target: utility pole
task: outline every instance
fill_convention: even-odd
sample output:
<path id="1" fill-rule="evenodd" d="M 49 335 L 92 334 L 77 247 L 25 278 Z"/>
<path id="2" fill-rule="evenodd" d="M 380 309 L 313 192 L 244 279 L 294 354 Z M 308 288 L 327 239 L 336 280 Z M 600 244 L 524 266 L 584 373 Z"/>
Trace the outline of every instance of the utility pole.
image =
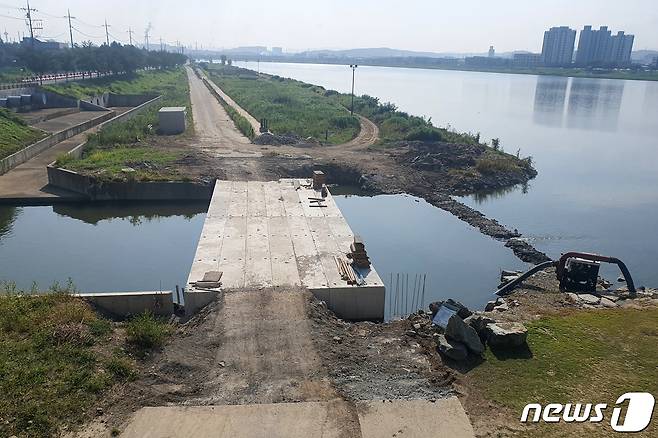
<path id="1" fill-rule="evenodd" d="M 72 30 L 72 26 L 71 19 L 76 17 L 72 17 L 70 14 L 70 8 L 67 12 L 67 14 L 70 34 L 70 40 L 72 50 L 74 47 L 74 43 Z"/>
<path id="2" fill-rule="evenodd" d="M 353 69 L 352 85 L 352 89 L 351 108 L 350 113 L 353 117 L 354 105 L 354 91 L 355 75 L 355 71 L 358 66 L 359 65 L 354 64 L 349 66 Z"/>
<path id="3" fill-rule="evenodd" d="M 162 37 L 160 37 L 160 51 L 163 52 L 164 52 L 164 48 L 163 41 Z"/>
<path id="4" fill-rule="evenodd" d="M 110 45 L 109 40 L 109 32 L 108 28 L 111 27 L 107 24 L 107 20 L 105 18 L 105 22 L 104 26 L 106 31 L 106 41 L 108 46 Z"/>
<path id="5" fill-rule="evenodd" d="M 32 12 L 36 12 L 36 9 L 34 9 L 30 8 L 29 0 L 26 0 L 26 8 L 20 8 L 25 11 L 26 11 L 26 17 L 28 21 L 30 32 L 31 42 L 31 46 L 34 47 L 34 32 L 32 20 Z"/>
<path id="6" fill-rule="evenodd" d="M 132 36 L 134 32 L 129 26 L 129 30 L 127 31 L 129 34 L 129 41 L 131 46 L 133 45 L 133 41 Z"/>
<path id="7" fill-rule="evenodd" d="M 148 51 L 150 50 L 149 39 L 149 35 L 151 28 L 151 24 L 150 22 L 145 30 L 145 42 L 146 50 Z"/>

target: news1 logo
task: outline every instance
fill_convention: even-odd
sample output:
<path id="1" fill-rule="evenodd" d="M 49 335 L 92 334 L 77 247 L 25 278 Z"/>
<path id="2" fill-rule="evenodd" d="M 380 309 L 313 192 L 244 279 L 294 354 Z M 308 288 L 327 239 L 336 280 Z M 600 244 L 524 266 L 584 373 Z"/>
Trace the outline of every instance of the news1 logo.
<path id="1" fill-rule="evenodd" d="M 525 406 L 521 418 L 522 423 L 530 422 L 535 423 L 542 421 L 549 423 L 557 423 L 561 421 L 568 423 L 580 423 L 584 422 L 599 423 L 605 419 L 605 415 L 608 405 L 603 403 L 595 404 L 590 403 L 584 404 L 565 404 L 553 403 L 543 406 L 533 403 Z M 655 404 L 655 400 L 652 394 L 644 392 L 628 392 L 618 398 L 612 411 L 610 422 L 612 429 L 617 432 L 640 432 L 647 428 L 651 421 Z M 626 414 L 622 417 L 623 407 L 627 402 Z"/>

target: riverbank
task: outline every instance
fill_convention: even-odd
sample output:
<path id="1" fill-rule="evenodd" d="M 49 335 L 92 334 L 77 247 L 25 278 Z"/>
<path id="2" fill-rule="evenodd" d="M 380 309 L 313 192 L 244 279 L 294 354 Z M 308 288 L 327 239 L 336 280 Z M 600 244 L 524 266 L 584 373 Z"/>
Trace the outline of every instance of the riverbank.
<path id="1" fill-rule="evenodd" d="M 74 291 L 69 287 L 52 289 L 48 295 L 38 296 L 25 295 L 10 288 L 0 295 L 0 368 L 2 376 L 0 380 L 0 435 L 45 437 L 60 436 L 103 414 L 99 402 L 116 386 L 137 379 L 140 361 L 163 345 L 169 331 L 167 324 L 146 314 L 123 323 L 113 322 L 97 314 L 87 302 L 69 295 Z"/>
<path id="2" fill-rule="evenodd" d="M 339 59 L 332 61 L 325 59 L 317 59 L 297 60 L 288 58 L 274 59 L 267 59 L 263 58 L 253 59 L 243 57 L 238 61 L 253 62 L 265 62 L 300 64 L 339 65 L 348 65 L 356 63 L 360 65 L 378 67 L 457 71 L 509 74 L 567 77 L 579 78 L 612 79 L 647 81 L 658 81 L 658 71 L 608 70 L 602 69 L 541 67 L 535 68 L 496 68 L 459 66 L 439 65 L 433 65 L 429 63 L 416 63 L 414 59 L 399 61 L 401 62 L 380 61 L 365 59 Z"/>

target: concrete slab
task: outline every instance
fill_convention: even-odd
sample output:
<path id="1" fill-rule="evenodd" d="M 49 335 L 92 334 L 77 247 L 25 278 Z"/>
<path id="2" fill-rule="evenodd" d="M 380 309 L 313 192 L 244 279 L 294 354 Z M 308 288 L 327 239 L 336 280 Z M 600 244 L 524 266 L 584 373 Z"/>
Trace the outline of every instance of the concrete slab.
<path id="1" fill-rule="evenodd" d="M 207 271 L 218 270 L 223 272 L 222 287 L 232 289 L 296 286 L 301 284 L 321 299 L 342 318 L 354 320 L 370 320 L 383 319 L 385 286 L 374 269 L 359 270 L 365 281 L 362 286 L 350 285 L 341 278 L 334 259 L 335 255 L 345 257 L 353 240 L 354 235 L 330 193 L 324 199 L 320 208 L 314 200 L 322 198 L 320 192 L 312 189 L 310 180 L 283 179 L 270 182 L 217 181 L 188 281 L 188 293 L 195 293 L 194 283 L 200 280 Z"/>
<path id="2" fill-rule="evenodd" d="M 266 437 L 270 438 L 349 437 L 376 438 L 398 436 L 409 438 L 474 438 L 473 429 L 459 401 L 455 398 L 431 402 L 423 400 L 410 400 L 376 401 L 361 403 L 355 407 L 343 401 L 240 405 L 189 407 L 177 406 L 144 408 L 137 412 L 121 436 L 128 438 L 181 438 L 185 437 L 208 438 L 240 437 L 245 438 Z"/>

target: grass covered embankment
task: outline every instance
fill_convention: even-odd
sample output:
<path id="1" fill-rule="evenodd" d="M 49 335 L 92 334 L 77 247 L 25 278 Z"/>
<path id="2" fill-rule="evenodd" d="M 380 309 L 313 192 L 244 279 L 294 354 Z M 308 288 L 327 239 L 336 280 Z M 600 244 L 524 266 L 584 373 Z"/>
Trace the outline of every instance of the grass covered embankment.
<path id="1" fill-rule="evenodd" d="M 29 126 L 18 116 L 5 109 L 0 109 L 0 160 L 47 136 L 49 134 Z"/>
<path id="2" fill-rule="evenodd" d="M 165 148 L 158 144 L 158 111 L 161 106 L 186 106 L 188 110 L 189 126 L 193 126 L 191 116 L 188 79 L 183 67 L 172 70 L 155 70 L 137 73 L 130 79 L 125 78 L 112 80 L 108 78 L 104 85 L 90 81 L 53 86 L 54 90 L 61 93 L 71 93 L 77 96 L 87 96 L 109 91 L 119 94 L 160 94 L 164 97 L 158 104 L 147 109 L 128 121 L 111 125 L 90 136 L 82 159 L 74 159 L 68 156 L 59 157 L 56 165 L 107 181 L 122 181 L 128 179 L 142 181 L 169 180 L 182 179 L 173 164 L 183 156 L 179 150 Z M 105 77 L 98 82 L 105 82 Z M 126 168 L 132 170 L 125 173 Z"/>
<path id="3" fill-rule="evenodd" d="M 643 310 L 629 309 L 599 310 L 573 312 L 562 316 L 548 316 L 528 324 L 528 343 L 531 354 L 518 357 L 496 356 L 488 349 L 485 355 L 485 361 L 467 374 L 470 384 L 487 399 L 510 412 L 510 423 L 516 426 L 525 405 L 529 403 L 539 403 L 543 406 L 550 403 L 608 403 L 604 424 L 571 423 L 531 425 L 522 435 L 527 436 L 612 436 L 616 433 L 609 426 L 610 416 L 617 398 L 627 392 L 648 392 L 658 395 L 658 368 L 655 361 L 658 356 L 658 308 L 648 308 Z M 642 436 L 649 436 L 656 431 L 658 412 L 654 412 L 653 422 Z"/>
<path id="4" fill-rule="evenodd" d="M 325 141 L 330 144 L 339 144 L 347 142 L 355 137 L 361 128 L 357 117 L 352 117 L 340 103 L 323 95 L 323 88 L 291 79 L 286 79 L 278 76 L 260 75 L 253 71 L 232 66 L 202 63 L 210 79 L 214 82 L 239 105 L 258 120 L 267 119 L 270 131 L 276 134 L 293 134 L 303 138 L 312 137 L 320 141 Z"/>
<path id="5" fill-rule="evenodd" d="M 115 323 L 101 317 L 83 300 L 70 295 L 71 288 L 62 289 L 55 287 L 49 295 L 35 296 L 18 294 L 14 292 L 0 295 L 0 436 L 19 436 L 44 437 L 59 436 L 62 430 L 73 429 L 96 414 L 97 402 L 114 384 L 131 380 L 139 374 L 139 360 L 152 350 L 162 346 L 171 329 L 168 324 L 147 314 L 122 323 Z"/>

